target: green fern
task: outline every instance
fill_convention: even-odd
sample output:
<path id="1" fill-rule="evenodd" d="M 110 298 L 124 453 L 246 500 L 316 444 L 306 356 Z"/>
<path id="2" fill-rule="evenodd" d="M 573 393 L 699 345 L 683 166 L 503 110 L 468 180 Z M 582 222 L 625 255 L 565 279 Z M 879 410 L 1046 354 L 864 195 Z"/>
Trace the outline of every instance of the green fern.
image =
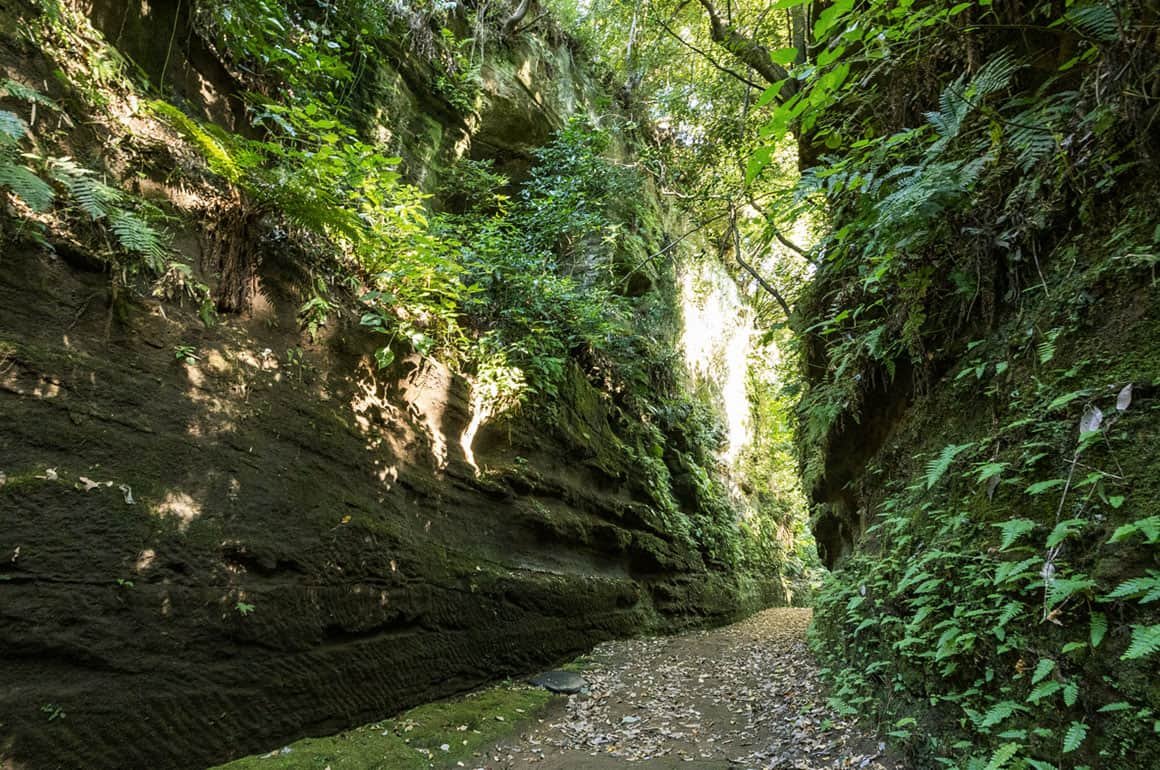
<path id="1" fill-rule="evenodd" d="M 243 170 L 234 154 L 224 141 L 215 136 L 207 129 L 172 105 L 162 101 L 154 101 L 149 105 L 155 113 L 184 135 L 198 147 L 205 158 L 211 170 L 234 184 L 242 183 L 244 177 Z"/>
<path id="2" fill-rule="evenodd" d="M 0 83 L 0 96 L 7 96 L 30 103 L 40 104 L 59 111 L 59 106 L 55 101 L 36 90 L 16 81 L 6 80 Z"/>
<path id="3" fill-rule="evenodd" d="M 0 148 L 9 147 L 14 145 L 26 135 L 28 128 L 27 123 L 14 113 L 0 109 Z"/>
<path id="4" fill-rule="evenodd" d="M 925 478 L 927 490 L 933 488 L 951 466 L 958 455 L 973 445 L 972 443 L 958 445 L 949 445 L 943 449 L 937 457 L 927 463 Z"/>
<path id="5" fill-rule="evenodd" d="M 78 166 L 70 157 L 49 158 L 46 162 L 46 168 L 50 178 L 67 189 L 73 203 L 94 221 L 105 218 L 124 198 L 123 194 L 114 188 L 96 179 L 92 171 Z"/>
<path id="6" fill-rule="evenodd" d="M 996 55 L 981 68 L 968 83 L 963 76 L 946 86 L 940 94 L 939 101 L 940 111 L 926 113 L 927 120 L 932 123 L 943 141 L 937 146 L 940 151 L 945 142 L 957 136 L 964 121 L 983 99 L 989 95 L 1005 89 L 1022 65 L 1010 52 L 1005 50 Z"/>
<path id="7" fill-rule="evenodd" d="M 997 54 L 984 65 L 972 79 L 969 87 L 970 95 L 976 100 L 1006 89 L 1014 75 L 1023 65 L 1008 49 Z"/>
<path id="8" fill-rule="evenodd" d="M 1108 627 L 1108 623 L 1106 615 L 1100 612 L 1092 612 L 1090 618 L 1090 643 L 1092 648 L 1098 648 L 1106 634 Z"/>
<path id="9" fill-rule="evenodd" d="M 993 752 L 984 770 L 999 770 L 1007 765 L 1007 764 L 1019 751 L 1022 747 L 1022 744 L 1012 743 L 1005 743 Z"/>
<path id="10" fill-rule="evenodd" d="M 12 193 L 35 211 L 47 211 L 52 205 L 55 195 L 52 187 L 28 168 L 14 162 L 10 157 L 0 154 L 0 190 L 6 189 Z"/>
<path id="11" fill-rule="evenodd" d="M 1064 18 L 1069 24 L 1084 36 L 1101 41 L 1111 41 L 1117 38 L 1119 31 L 1119 21 L 1114 11 L 1106 5 L 1095 3 L 1091 3 L 1073 7 L 1067 11 Z"/>
<path id="12" fill-rule="evenodd" d="M 118 209 L 110 212 L 108 219 L 109 226 L 122 248 L 131 253 L 141 256 L 152 271 L 159 272 L 163 269 L 167 252 L 160 233 L 138 214 L 126 210 Z"/>
<path id="13" fill-rule="evenodd" d="M 1160 572 L 1149 570 L 1147 577 L 1134 578 L 1123 582 L 1104 598 L 1110 599 L 1138 598 L 1141 604 L 1160 600 Z"/>
<path id="14" fill-rule="evenodd" d="M 1076 750 L 1084 741 L 1088 732 L 1089 726 L 1081 722 L 1072 722 L 1063 740 L 1063 753 L 1068 753 Z"/>
<path id="15" fill-rule="evenodd" d="M 1160 649 L 1160 624 L 1147 626 L 1141 625 L 1133 625 L 1131 641 L 1128 648 L 1121 657 L 1122 660 L 1127 660 L 1143 658 L 1151 655 Z"/>
<path id="16" fill-rule="evenodd" d="M 1021 518 L 991 525 L 1000 529 L 1002 534 L 1001 543 L 999 549 L 1001 551 L 1008 549 L 1013 543 L 1021 537 L 1034 529 L 1037 524 L 1033 521 L 1025 518 Z"/>
<path id="17" fill-rule="evenodd" d="M 1115 543 L 1125 540 L 1137 534 L 1142 534 L 1148 544 L 1160 543 L 1160 516 L 1152 516 L 1120 526 L 1115 532 L 1108 542 Z"/>

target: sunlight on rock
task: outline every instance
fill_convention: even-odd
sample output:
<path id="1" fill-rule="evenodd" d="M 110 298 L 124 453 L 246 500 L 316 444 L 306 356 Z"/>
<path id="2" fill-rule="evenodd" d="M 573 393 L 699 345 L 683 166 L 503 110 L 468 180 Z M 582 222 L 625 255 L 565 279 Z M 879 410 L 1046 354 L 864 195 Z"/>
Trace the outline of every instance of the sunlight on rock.
<path id="1" fill-rule="evenodd" d="M 453 378 L 450 371 L 431 359 L 416 359 L 417 366 L 401 384 L 404 388 L 404 399 L 412 416 L 416 417 L 426 430 L 431 442 L 431 455 L 437 469 L 442 470 L 448 465 L 449 447 L 445 426 L 448 403 L 451 393 Z"/>
<path id="2" fill-rule="evenodd" d="M 203 387 L 205 383 L 205 376 L 196 365 L 186 364 L 185 369 L 186 376 L 190 383 L 196 387 Z"/>
<path id="3" fill-rule="evenodd" d="M 142 551 L 138 556 L 134 565 L 134 571 L 139 574 L 150 568 L 156 559 L 156 553 L 154 549 L 149 548 Z"/>
<path id="4" fill-rule="evenodd" d="M 152 510 L 154 514 L 163 517 L 174 517 L 177 521 L 179 530 L 185 532 L 192 521 L 202 514 L 201 504 L 196 501 L 187 493 L 170 491 L 166 494 L 165 499 Z"/>

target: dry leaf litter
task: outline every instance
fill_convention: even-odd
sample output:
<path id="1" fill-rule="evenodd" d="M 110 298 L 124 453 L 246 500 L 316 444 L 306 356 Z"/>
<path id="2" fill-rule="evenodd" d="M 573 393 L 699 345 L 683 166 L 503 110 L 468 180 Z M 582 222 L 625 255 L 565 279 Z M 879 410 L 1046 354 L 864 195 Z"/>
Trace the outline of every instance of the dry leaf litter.
<path id="1" fill-rule="evenodd" d="M 582 673 L 589 684 L 587 692 L 569 696 L 563 712 L 532 725 L 523 735 L 493 749 L 478 770 L 536 767 L 540 770 L 586 770 L 627 765 L 643 768 L 790 770 L 820 770 L 824 768 L 895 769 L 903 767 L 887 756 L 884 745 L 829 709 L 804 637 L 810 618 L 809 609 L 769 609 L 731 627 L 671 637 L 611 642 L 596 647 Z"/>

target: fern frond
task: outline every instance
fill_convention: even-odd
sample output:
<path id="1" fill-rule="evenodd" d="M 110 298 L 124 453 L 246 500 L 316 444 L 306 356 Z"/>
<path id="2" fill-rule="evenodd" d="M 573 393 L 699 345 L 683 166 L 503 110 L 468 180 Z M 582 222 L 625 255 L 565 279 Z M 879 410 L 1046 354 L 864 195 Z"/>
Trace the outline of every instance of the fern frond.
<path id="1" fill-rule="evenodd" d="M 242 181 L 243 173 L 242 168 L 226 143 L 180 110 L 172 105 L 162 101 L 153 101 L 150 106 L 159 116 L 184 135 L 198 147 L 212 171 L 223 177 L 232 183 L 237 184 Z"/>
<path id="2" fill-rule="evenodd" d="M 13 145 L 26 135 L 28 128 L 27 123 L 17 115 L 9 111 L 0 110 L 0 147 L 10 146 Z"/>
<path id="3" fill-rule="evenodd" d="M 59 105 L 53 100 L 35 89 L 18 82 L 9 79 L 0 84 L 0 96 L 8 96 L 26 102 L 43 105 L 56 110 L 60 109 Z"/>
<path id="4" fill-rule="evenodd" d="M 1149 570 L 1148 576 L 1135 578 L 1124 581 L 1117 586 L 1106 598 L 1111 599 L 1117 599 L 1139 597 L 1140 604 L 1160 600 L 1160 572 Z"/>
<path id="5" fill-rule="evenodd" d="M 1084 36 L 1103 41 L 1115 40 L 1119 31 L 1119 21 L 1114 11 L 1108 6 L 1097 3 L 1091 3 L 1073 7 L 1068 10 L 1064 17 L 1067 22 Z"/>
<path id="6" fill-rule="evenodd" d="M 969 95 L 975 103 L 989 95 L 1004 90 L 1009 85 L 1013 76 L 1024 65 L 1008 50 L 1004 50 L 989 60 L 973 77 L 968 87 Z"/>
<path id="7" fill-rule="evenodd" d="M 113 209 L 108 216 L 109 226 L 121 247 L 144 258 L 148 267 L 158 273 L 163 268 L 167 251 L 161 233 L 141 217 L 135 213 L 121 209 Z"/>
<path id="8" fill-rule="evenodd" d="M 123 193 L 97 179 L 92 171 L 79 166 L 69 157 L 48 158 L 46 165 L 49 177 L 67 189 L 73 202 L 92 220 L 104 219 L 113 207 L 123 200 Z"/>
<path id="9" fill-rule="evenodd" d="M 1081 722 L 1072 722 L 1068 730 L 1065 735 L 1062 748 L 1064 753 L 1068 753 L 1076 750 L 1084 741 L 1088 732 L 1088 725 Z"/>
<path id="10" fill-rule="evenodd" d="M 958 455 L 973 445 L 969 443 L 961 445 L 949 445 L 943 449 L 937 457 L 927 463 L 925 479 L 927 489 L 933 488 L 951 466 Z"/>
<path id="11" fill-rule="evenodd" d="M 1131 641 L 1127 650 L 1121 657 L 1122 660 L 1138 659 L 1149 656 L 1160 650 L 1160 624 L 1150 626 L 1138 625 L 1132 626 L 1132 634 Z"/>
<path id="12" fill-rule="evenodd" d="M 52 205 L 55 195 L 51 186 L 28 168 L 18 164 L 0 154 L 0 189 L 7 189 L 35 211 L 47 211 Z"/>
<path id="13" fill-rule="evenodd" d="M 1005 743 L 993 752 L 984 770 L 1000 770 L 1008 765 L 1008 762 L 1022 749 L 1022 745 L 1017 743 Z"/>

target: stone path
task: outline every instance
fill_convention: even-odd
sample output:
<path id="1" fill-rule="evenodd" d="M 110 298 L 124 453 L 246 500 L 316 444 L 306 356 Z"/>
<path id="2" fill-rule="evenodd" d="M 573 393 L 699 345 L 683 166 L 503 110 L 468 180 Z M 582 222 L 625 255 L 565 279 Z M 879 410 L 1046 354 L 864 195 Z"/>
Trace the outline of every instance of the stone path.
<path id="1" fill-rule="evenodd" d="M 568 697 L 565 705 L 529 727 L 518 737 L 491 749 L 484 765 L 463 765 L 488 770 L 593 770 L 628 767 L 656 770 L 682 768 L 689 770 L 822 770 L 826 768 L 854 768 L 870 770 L 900 770 L 905 767 L 888 756 L 879 740 L 860 732 L 829 709 L 804 637 L 811 611 L 799 609 L 771 609 L 730 627 L 672 637 L 604 643 L 593 651 L 583 673 L 590 684 L 588 692 Z"/>

